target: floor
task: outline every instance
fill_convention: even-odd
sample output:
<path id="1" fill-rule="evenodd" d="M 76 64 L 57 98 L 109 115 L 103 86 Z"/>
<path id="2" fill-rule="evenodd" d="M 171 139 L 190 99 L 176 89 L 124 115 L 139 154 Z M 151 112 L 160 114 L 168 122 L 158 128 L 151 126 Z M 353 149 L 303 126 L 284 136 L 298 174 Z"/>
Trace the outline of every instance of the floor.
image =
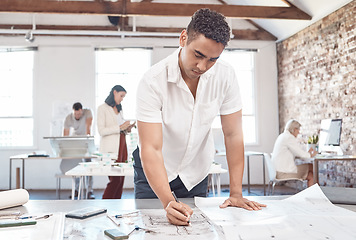
<path id="1" fill-rule="evenodd" d="M 30 200 L 53 200 L 57 199 L 56 192 L 55 190 L 29 190 Z M 243 186 L 243 196 L 263 196 L 264 192 L 263 185 L 252 185 L 250 189 L 250 193 L 248 193 L 247 186 Z M 296 193 L 296 189 L 286 186 L 276 186 L 275 189 L 274 195 L 291 195 Z M 124 189 L 122 199 L 134 199 L 134 193 L 133 189 Z M 61 190 L 60 197 L 61 200 L 67 199 L 70 200 L 71 190 Z M 227 186 L 222 186 L 221 197 L 229 197 L 229 190 Z M 101 199 L 104 189 L 95 189 L 94 192 L 96 199 Z M 208 197 L 213 197 L 213 194 L 210 188 Z M 266 190 L 267 192 L 267 187 Z"/>

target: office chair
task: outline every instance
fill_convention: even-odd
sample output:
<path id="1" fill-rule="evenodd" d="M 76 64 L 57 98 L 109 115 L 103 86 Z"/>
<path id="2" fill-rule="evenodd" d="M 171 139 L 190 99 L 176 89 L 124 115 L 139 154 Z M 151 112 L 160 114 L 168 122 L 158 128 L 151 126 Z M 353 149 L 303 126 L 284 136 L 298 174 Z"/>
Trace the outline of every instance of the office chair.
<path id="1" fill-rule="evenodd" d="M 299 183 L 300 183 L 302 187 L 306 180 L 301 179 L 297 178 L 293 178 L 277 179 L 276 176 L 276 171 L 274 166 L 271 160 L 271 154 L 267 153 L 264 153 L 265 160 L 267 167 L 269 177 L 270 181 L 269 179 L 267 194 L 269 195 L 273 195 L 274 193 L 274 189 L 275 185 L 284 182 L 295 182 L 296 184 L 296 194 L 299 190 L 298 187 Z"/>

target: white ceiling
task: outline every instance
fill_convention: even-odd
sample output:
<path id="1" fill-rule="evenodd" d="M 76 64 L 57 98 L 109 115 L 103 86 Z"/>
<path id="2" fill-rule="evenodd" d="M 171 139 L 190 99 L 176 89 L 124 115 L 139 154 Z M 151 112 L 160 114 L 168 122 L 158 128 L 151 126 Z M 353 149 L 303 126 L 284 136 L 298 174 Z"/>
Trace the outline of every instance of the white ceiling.
<path id="1" fill-rule="evenodd" d="M 285 20 L 263 19 L 258 19 L 252 20 L 279 39 L 276 41 L 281 41 L 293 35 L 303 29 L 309 26 L 325 17 L 349 3 L 354 0 L 291 0 L 290 2 L 303 11 L 312 16 L 312 20 Z M 254 2 L 260 0 L 251 0 Z"/>
<path id="2" fill-rule="evenodd" d="M 278 42 L 289 37 L 349 3 L 354 0 L 290 0 L 289 2 L 312 17 L 312 20 L 294 20 L 272 19 L 250 19 L 255 23 L 262 28 L 276 37 Z M 50 14 L 38 13 L 0 13 L 0 24 L 23 24 L 32 25 L 34 20 L 35 24 L 50 25 L 63 25 L 102 26 L 111 25 L 106 15 L 101 15 Z M 133 25 L 133 21 L 137 26 L 144 27 L 158 27 L 181 28 L 186 27 L 191 17 L 169 17 L 147 16 L 138 16 L 136 17 L 129 17 L 129 24 Z M 216 0 L 184 0 L 180 1 L 158 0 L 154 0 L 153 3 L 158 3 L 201 4 L 222 4 L 221 2 L 231 5 L 273 6 L 279 6 L 284 7 L 289 5 L 283 0 L 226 0 L 222 1 Z M 233 29 L 248 29 L 255 30 L 258 28 L 244 19 L 228 18 L 227 20 Z M 2 32 L 0 28 L 0 34 Z"/>

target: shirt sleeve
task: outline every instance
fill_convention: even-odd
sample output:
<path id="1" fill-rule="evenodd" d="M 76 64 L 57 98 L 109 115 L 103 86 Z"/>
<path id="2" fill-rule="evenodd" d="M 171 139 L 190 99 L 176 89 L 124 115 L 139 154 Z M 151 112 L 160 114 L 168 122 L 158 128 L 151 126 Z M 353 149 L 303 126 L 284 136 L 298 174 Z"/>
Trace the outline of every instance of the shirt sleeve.
<path id="1" fill-rule="evenodd" d="M 228 78 L 228 83 L 226 87 L 226 94 L 224 99 L 220 108 L 220 114 L 222 115 L 226 115 L 234 113 L 242 109 L 242 104 L 239 86 L 237 78 L 234 69 L 231 67 L 229 67 L 228 72 L 226 75 Z"/>
<path id="2" fill-rule="evenodd" d="M 161 115 L 162 108 L 162 104 L 161 95 L 158 89 L 154 88 L 152 83 L 148 79 L 144 77 L 139 84 L 137 91 L 136 100 L 136 117 L 138 121 L 146 122 L 151 123 L 162 123 L 162 113 Z"/>
<path id="3" fill-rule="evenodd" d="M 86 109 L 86 118 L 93 118 L 93 115 L 91 110 L 90 109 Z"/>
<path id="4" fill-rule="evenodd" d="M 287 142 L 288 149 L 290 150 L 295 157 L 307 158 L 311 158 L 310 153 L 302 149 L 296 138 L 292 137 L 294 138 L 289 138 Z"/>
<path id="5" fill-rule="evenodd" d="M 64 127 L 65 129 L 69 129 L 71 127 L 71 123 L 70 119 L 71 121 L 70 117 L 71 119 L 71 114 L 67 115 L 67 117 L 65 119 L 64 123 Z"/>

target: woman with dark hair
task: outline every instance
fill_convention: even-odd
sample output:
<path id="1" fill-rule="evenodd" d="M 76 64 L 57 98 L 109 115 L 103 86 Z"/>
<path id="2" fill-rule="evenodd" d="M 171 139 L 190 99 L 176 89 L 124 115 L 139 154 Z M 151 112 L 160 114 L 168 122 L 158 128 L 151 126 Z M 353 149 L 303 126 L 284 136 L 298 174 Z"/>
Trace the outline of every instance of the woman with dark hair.
<path id="1" fill-rule="evenodd" d="M 125 162 L 128 157 L 126 139 L 125 140 L 126 132 L 130 132 L 134 124 L 130 125 L 129 121 L 124 120 L 121 103 L 126 95 L 126 90 L 120 85 L 115 85 L 111 90 L 109 95 L 106 99 L 104 104 L 100 105 L 97 112 L 97 121 L 98 131 L 101 137 L 100 144 L 100 153 L 109 154 L 111 158 L 117 159 L 117 162 Z M 118 176 L 109 176 L 109 181 L 103 195 L 102 199 L 120 199 L 122 194 L 123 189 L 124 177 Z"/>

